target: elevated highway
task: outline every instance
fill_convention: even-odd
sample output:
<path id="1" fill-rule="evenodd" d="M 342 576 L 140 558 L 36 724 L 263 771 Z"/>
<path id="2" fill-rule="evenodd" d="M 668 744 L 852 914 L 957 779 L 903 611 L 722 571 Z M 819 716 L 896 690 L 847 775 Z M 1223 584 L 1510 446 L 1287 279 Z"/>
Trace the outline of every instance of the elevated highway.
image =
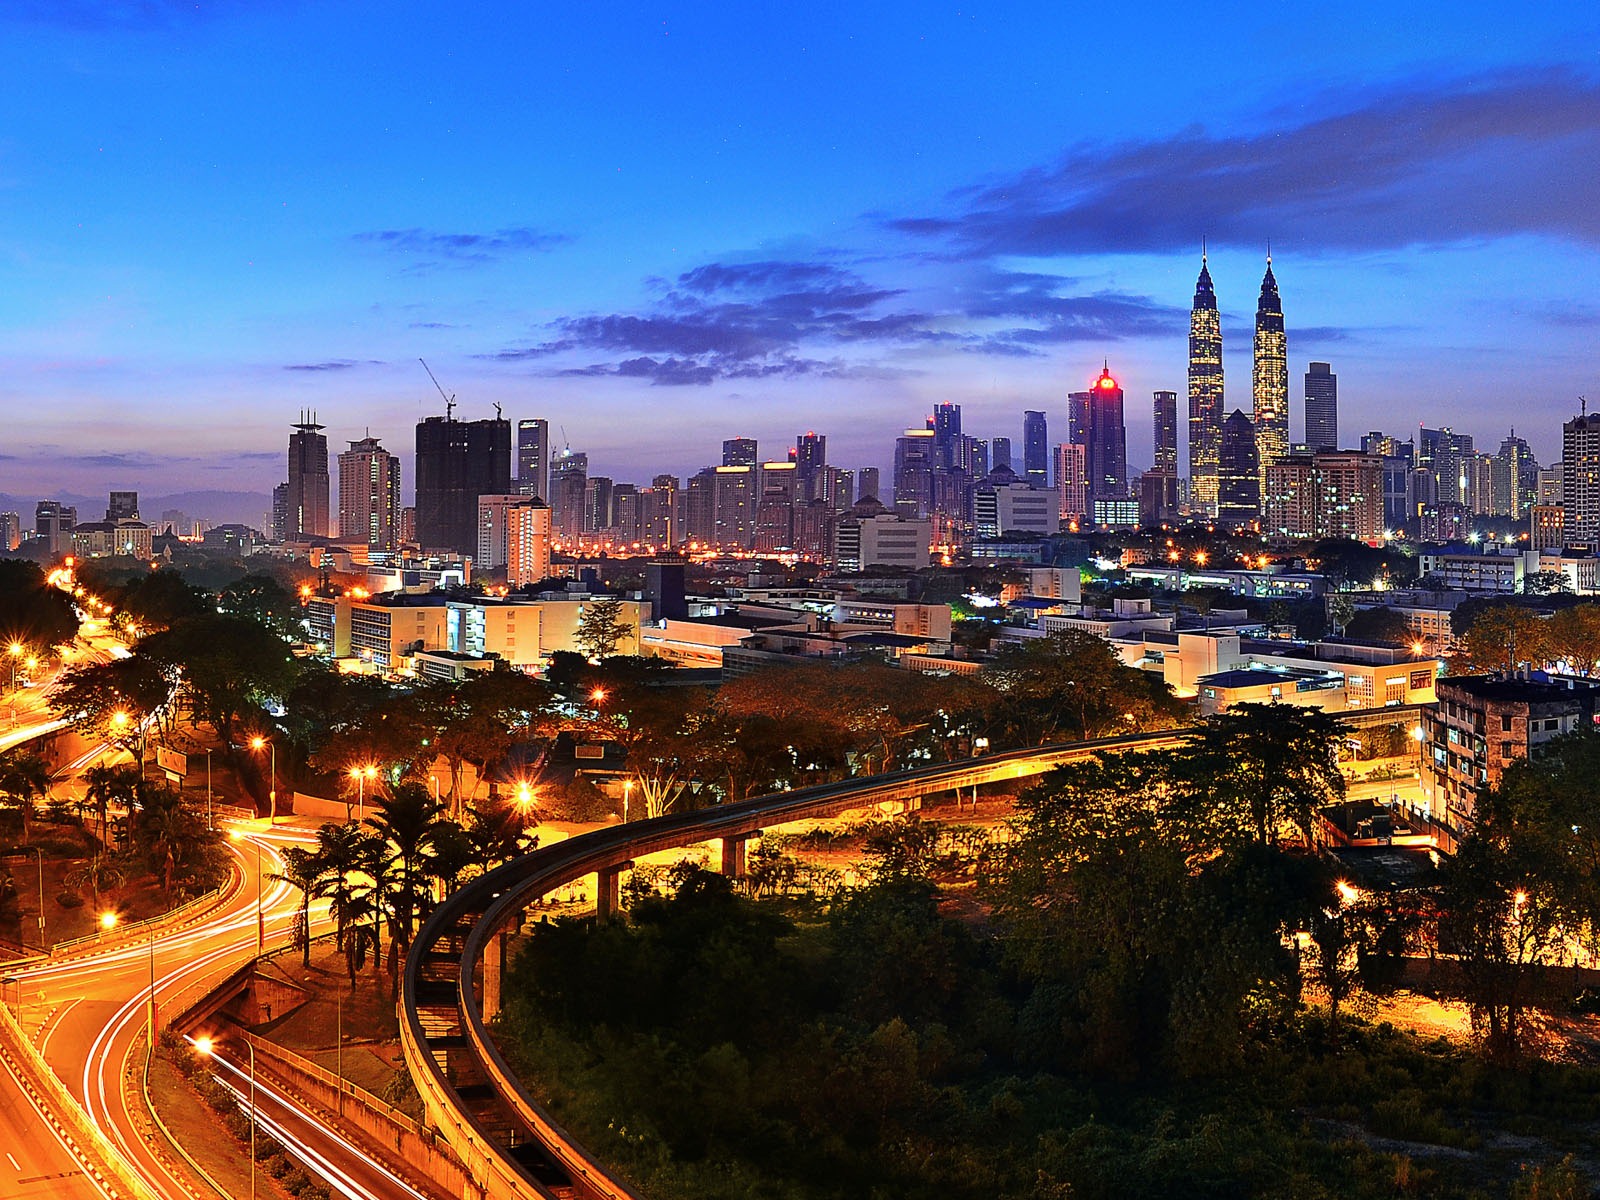
<path id="1" fill-rule="evenodd" d="M 428 1123 L 462 1160 L 481 1187 L 471 1200 L 642 1199 L 608 1172 L 534 1099 L 513 1073 L 491 1035 L 488 1024 L 499 1008 L 507 938 L 532 900 L 592 874 L 598 878 L 597 913 L 604 920 L 616 906 L 619 876 L 639 857 L 686 846 L 718 841 L 725 873 L 742 874 L 744 843 L 765 828 L 880 806 L 911 805 L 931 794 L 1035 777 L 1060 766 L 1106 753 L 1172 748 L 1192 737 L 1192 730 L 1174 730 L 1039 747 L 832 783 L 594 831 L 512 861 L 455 891 L 426 923 L 412 947 L 403 972 L 400 1032 L 406 1059 L 423 1102 Z M 1343 714 L 1354 727 L 1416 721 L 1421 706 L 1401 706 Z"/>

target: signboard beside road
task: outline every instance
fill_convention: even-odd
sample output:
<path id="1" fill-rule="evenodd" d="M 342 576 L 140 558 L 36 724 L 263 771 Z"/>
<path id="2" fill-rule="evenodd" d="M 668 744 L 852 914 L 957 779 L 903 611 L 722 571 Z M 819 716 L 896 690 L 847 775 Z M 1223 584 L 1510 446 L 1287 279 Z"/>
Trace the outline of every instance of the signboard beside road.
<path id="1" fill-rule="evenodd" d="M 156 763 L 158 767 L 180 781 L 187 774 L 187 755 L 159 745 L 156 749 Z"/>

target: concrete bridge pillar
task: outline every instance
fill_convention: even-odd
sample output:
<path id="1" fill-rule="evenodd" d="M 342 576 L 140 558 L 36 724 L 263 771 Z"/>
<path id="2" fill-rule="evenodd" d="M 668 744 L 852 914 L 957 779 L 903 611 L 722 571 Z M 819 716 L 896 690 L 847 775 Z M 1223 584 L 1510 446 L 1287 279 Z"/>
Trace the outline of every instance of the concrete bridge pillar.
<path id="1" fill-rule="evenodd" d="M 632 861 L 601 869 L 597 874 L 596 905 L 596 916 L 602 922 L 608 921 L 615 916 L 620 906 L 620 877 L 623 872 L 632 868 Z"/>
<path id="2" fill-rule="evenodd" d="M 501 1007 L 503 991 L 505 961 L 507 946 L 508 932 L 503 929 L 491 935 L 486 945 L 483 958 L 482 989 L 482 1012 L 485 1020 L 492 1020 Z"/>
<path id="3" fill-rule="evenodd" d="M 746 849 L 751 833 L 721 838 L 721 873 L 731 878 L 740 878 L 746 875 Z"/>

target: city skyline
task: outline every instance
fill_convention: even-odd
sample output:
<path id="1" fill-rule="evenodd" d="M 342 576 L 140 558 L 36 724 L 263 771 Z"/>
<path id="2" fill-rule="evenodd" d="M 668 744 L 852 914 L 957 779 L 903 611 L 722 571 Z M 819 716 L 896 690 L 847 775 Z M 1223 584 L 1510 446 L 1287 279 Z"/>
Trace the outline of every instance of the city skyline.
<path id="1" fill-rule="evenodd" d="M 337 443 L 371 430 L 405 457 L 406 431 L 443 405 L 416 359 L 426 356 L 467 420 L 547 418 L 553 444 L 583 448 L 598 473 L 639 481 L 707 466 L 713 440 L 744 432 L 771 446 L 815 427 L 840 465 L 887 467 L 896 430 L 945 401 L 962 404 L 970 431 L 1017 440 L 1029 408 L 1064 428 L 1068 393 L 1087 387 L 1106 358 L 1129 398 L 1130 468 L 1149 465 L 1151 393 L 1185 390 L 1187 311 L 1202 237 L 1207 243 L 1236 408 L 1267 241 L 1283 293 L 1291 381 L 1319 360 L 1339 372 L 1342 440 L 1448 424 L 1492 445 L 1514 424 L 1543 462 L 1559 455 L 1560 425 L 1596 387 L 1588 346 L 1600 314 L 1588 297 L 1600 235 L 1577 163 L 1600 161 L 1600 86 L 1581 56 L 1600 19 L 1544 10 L 1508 29 L 1495 13 L 1440 7 L 1426 55 L 1374 8 L 1353 7 L 1331 31 L 1307 16 L 1260 28 L 1255 9 L 1161 10 L 1159 20 L 1035 7 L 976 16 L 789 14 L 738 27 L 697 14 L 597 27 L 589 14 L 434 14 L 403 4 L 383 23 L 344 3 L 318 12 L 313 51 L 301 9 L 69 4 L 6 6 L 16 118 L 3 159 L 11 215 L 0 247 L 9 428 L 0 491 L 221 488 L 267 493 L 282 477 L 282 427 L 297 410 L 317 409 Z M 1055 86 L 1061 63 L 1103 45 L 1164 86 L 1088 93 Z M 1247 85 L 1188 65 L 1222 52 L 1260 62 Z M 370 53 L 370 80 L 332 48 L 359 39 Z M 968 75 L 993 81 L 981 96 L 949 84 Z M 440 63 L 468 69 L 464 94 Z"/>

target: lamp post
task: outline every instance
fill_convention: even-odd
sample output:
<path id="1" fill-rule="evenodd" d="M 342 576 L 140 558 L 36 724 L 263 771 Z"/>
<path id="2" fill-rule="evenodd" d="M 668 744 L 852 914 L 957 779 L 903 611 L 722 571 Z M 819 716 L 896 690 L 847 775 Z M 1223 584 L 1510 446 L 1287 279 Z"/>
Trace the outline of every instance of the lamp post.
<path id="1" fill-rule="evenodd" d="M 45 949 L 45 902 L 43 861 L 42 848 L 36 846 L 34 849 L 38 859 L 39 904 L 38 925 L 41 949 Z"/>
<path id="2" fill-rule="evenodd" d="M 253 1045 L 247 1038 L 244 1043 L 249 1054 L 249 1092 L 248 1109 L 250 1124 L 251 1199 L 256 1200 L 256 1129 L 257 1121 L 256 1098 L 256 1065 Z M 215 1041 L 209 1037 L 201 1037 L 195 1041 L 195 1049 L 203 1056 L 210 1057 L 215 1054 Z"/>
<path id="3" fill-rule="evenodd" d="M 350 777 L 358 782 L 358 819 L 364 820 L 364 786 L 367 779 L 375 779 L 377 772 L 377 768 L 370 764 L 364 767 L 351 767 L 348 773 Z"/>
<path id="4" fill-rule="evenodd" d="M 260 736 L 254 736 L 251 741 L 252 749 L 259 751 L 266 747 L 270 753 L 269 816 L 269 824 L 276 824 L 276 781 L 275 758 L 275 742 Z"/>
<path id="5" fill-rule="evenodd" d="M 633 780 L 629 779 L 625 779 L 623 784 L 624 788 L 624 821 L 627 822 L 631 820 L 631 793 L 633 789 Z"/>
<path id="6" fill-rule="evenodd" d="M 208 831 L 214 831 L 215 827 L 213 815 L 211 761 L 212 751 L 209 747 L 206 751 L 206 788 Z"/>
<path id="7" fill-rule="evenodd" d="M 8 646 L 8 652 L 11 658 L 11 691 L 15 692 L 17 688 L 17 669 L 18 663 L 24 652 L 25 648 L 20 642 L 14 641 Z"/>

